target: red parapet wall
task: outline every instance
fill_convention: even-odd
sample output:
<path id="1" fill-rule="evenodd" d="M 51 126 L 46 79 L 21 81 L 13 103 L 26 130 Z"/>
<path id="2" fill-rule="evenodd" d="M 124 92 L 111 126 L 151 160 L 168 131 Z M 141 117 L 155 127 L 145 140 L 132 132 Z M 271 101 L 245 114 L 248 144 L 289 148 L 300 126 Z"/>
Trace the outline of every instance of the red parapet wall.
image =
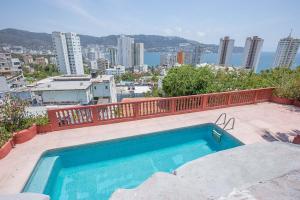
<path id="1" fill-rule="evenodd" d="M 30 140 L 34 137 L 36 136 L 37 132 L 37 127 L 36 125 L 32 125 L 30 128 L 19 131 L 14 133 L 13 135 L 13 139 L 15 144 L 20 144 Z"/>
<path id="2" fill-rule="evenodd" d="M 52 130 L 52 125 L 50 124 L 47 124 L 43 125 L 37 125 L 37 133 L 39 134 L 48 133 L 46 132 L 51 132 Z"/>
<path id="3" fill-rule="evenodd" d="M 163 98 L 133 102 L 129 102 L 106 104 L 100 105 L 80 106 L 57 109 L 49 109 L 48 114 L 49 120 L 52 126 L 51 129 L 53 131 L 67 129 L 112 123 L 135 120 L 157 117 L 192 112 L 197 112 L 211 109 L 215 109 L 234 106 L 270 101 L 272 96 L 273 88 L 262 88 L 264 89 L 259 89 L 235 91 L 186 96 Z"/>
<path id="4" fill-rule="evenodd" d="M 11 139 L 5 143 L 1 148 L 0 146 L 0 159 L 4 158 L 12 149 L 14 145 L 13 139 Z"/>

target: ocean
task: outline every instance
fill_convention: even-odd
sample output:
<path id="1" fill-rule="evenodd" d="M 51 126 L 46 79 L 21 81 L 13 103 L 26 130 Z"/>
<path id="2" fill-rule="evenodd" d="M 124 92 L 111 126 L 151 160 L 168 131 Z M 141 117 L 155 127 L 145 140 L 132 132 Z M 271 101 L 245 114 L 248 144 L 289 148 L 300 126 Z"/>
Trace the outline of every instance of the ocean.
<path id="1" fill-rule="evenodd" d="M 275 52 L 262 52 L 260 58 L 257 71 L 259 72 L 263 70 L 271 68 L 275 56 Z M 149 65 L 150 66 L 156 66 L 160 64 L 160 53 L 156 52 L 145 52 L 145 64 Z M 217 53 L 207 53 L 202 56 L 202 62 L 205 63 L 209 63 L 211 64 L 216 63 L 217 59 Z M 231 62 L 230 62 L 232 66 L 241 66 L 243 53 L 233 53 L 231 57 Z M 293 68 L 300 65 L 300 54 L 299 52 L 296 56 L 295 63 L 292 67 Z"/>

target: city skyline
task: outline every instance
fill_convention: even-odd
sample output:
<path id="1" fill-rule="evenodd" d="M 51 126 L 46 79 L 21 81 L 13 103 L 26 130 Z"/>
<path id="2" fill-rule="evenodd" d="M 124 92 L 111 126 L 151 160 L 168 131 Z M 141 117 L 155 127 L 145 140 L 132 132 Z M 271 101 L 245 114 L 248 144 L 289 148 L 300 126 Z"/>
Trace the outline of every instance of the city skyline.
<path id="1" fill-rule="evenodd" d="M 246 37 L 253 35 L 257 35 L 265 39 L 263 50 L 275 52 L 278 40 L 288 34 L 291 28 L 293 29 L 293 35 L 296 39 L 300 37 L 300 28 L 297 20 L 300 16 L 300 13 L 296 10 L 300 6 L 300 2 L 294 0 L 286 1 L 272 1 L 272 4 L 267 0 L 253 2 L 249 4 L 235 0 L 228 2 L 219 1 L 215 2 L 195 1 L 185 4 L 178 4 L 173 1 L 165 1 L 161 2 L 156 0 L 150 2 L 130 0 L 126 1 L 115 0 L 109 1 L 82 1 L 78 0 L 74 1 L 49 0 L 37 1 L 31 0 L 22 2 L 13 0 L 8 2 L 4 0 L 1 5 L 3 9 L 0 16 L 7 20 L 1 20 L 0 25 L 0 29 L 9 28 L 14 28 L 27 30 L 35 32 L 51 32 L 57 30 L 65 32 L 75 32 L 79 34 L 85 34 L 97 36 L 102 36 L 114 34 L 150 34 L 170 36 L 178 36 L 208 44 L 218 44 L 219 38 L 228 35 L 235 40 L 236 46 L 243 46 Z M 33 7 L 36 12 L 29 12 Z M 252 14 L 254 8 L 255 10 L 255 15 Z M 97 11 L 101 8 L 101 12 Z M 13 8 L 14 12 L 10 12 Z"/>

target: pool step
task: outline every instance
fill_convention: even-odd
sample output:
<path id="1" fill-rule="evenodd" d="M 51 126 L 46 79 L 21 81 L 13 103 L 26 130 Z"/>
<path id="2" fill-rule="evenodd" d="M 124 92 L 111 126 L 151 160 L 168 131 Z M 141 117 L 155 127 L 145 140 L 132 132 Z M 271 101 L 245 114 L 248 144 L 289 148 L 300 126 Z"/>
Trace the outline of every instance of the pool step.
<path id="1" fill-rule="evenodd" d="M 213 129 L 212 132 L 212 136 L 215 140 L 216 142 L 220 143 L 221 141 L 222 136 L 223 134 L 218 132 L 217 130 Z"/>
<path id="2" fill-rule="evenodd" d="M 57 168 L 60 168 L 60 163 L 59 156 L 55 156 L 53 157 L 49 157 L 43 158 L 43 162 L 40 162 L 36 165 L 38 165 L 40 170 L 34 170 L 32 175 L 28 183 L 26 184 L 24 189 L 22 190 L 28 192 L 42 193 L 46 192 L 46 189 L 48 181 L 50 180 L 53 175 L 52 171 L 58 171 Z"/>

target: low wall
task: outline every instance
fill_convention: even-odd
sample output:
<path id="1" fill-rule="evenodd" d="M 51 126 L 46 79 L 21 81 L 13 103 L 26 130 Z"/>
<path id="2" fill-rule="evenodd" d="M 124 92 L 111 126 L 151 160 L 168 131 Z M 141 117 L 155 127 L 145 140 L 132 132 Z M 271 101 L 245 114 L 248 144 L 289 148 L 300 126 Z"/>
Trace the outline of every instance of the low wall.
<path id="1" fill-rule="evenodd" d="M 20 144 L 32 139 L 32 138 L 36 136 L 37 132 L 37 126 L 35 125 L 31 126 L 30 128 L 19 131 L 14 133 L 13 135 L 13 139 L 15 144 Z"/>
<path id="2" fill-rule="evenodd" d="M 134 102 L 115 103 L 99 105 L 81 106 L 63 108 L 57 109 L 49 109 L 48 114 L 49 120 L 52 126 L 52 131 L 67 129 L 112 123 L 142 119 L 193 112 L 196 112 L 227 107 L 250 104 L 262 102 L 270 101 L 272 96 L 273 88 L 262 88 L 264 89 L 259 89 L 235 91 L 186 96 L 164 98 Z"/>
<path id="3" fill-rule="evenodd" d="M 0 159 L 4 158 L 5 156 L 9 154 L 9 153 L 12 149 L 14 145 L 13 140 L 14 139 L 11 139 L 5 143 L 1 148 L 0 146 Z"/>

